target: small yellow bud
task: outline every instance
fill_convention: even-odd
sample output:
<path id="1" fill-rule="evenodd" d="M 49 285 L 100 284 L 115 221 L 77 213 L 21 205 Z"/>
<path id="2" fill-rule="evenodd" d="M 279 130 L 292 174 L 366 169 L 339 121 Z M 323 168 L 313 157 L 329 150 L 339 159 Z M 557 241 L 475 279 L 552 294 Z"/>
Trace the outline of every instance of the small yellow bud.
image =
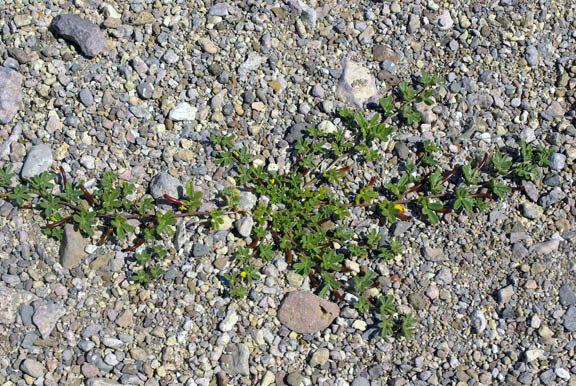
<path id="1" fill-rule="evenodd" d="M 186 206 L 182 205 L 178 208 L 181 210 L 183 210 L 187 209 Z"/>
<path id="2" fill-rule="evenodd" d="M 245 271 L 241 271 L 240 274 L 241 277 L 244 278 L 248 275 L 247 274 Z"/>
<path id="3" fill-rule="evenodd" d="M 56 218 L 53 216 L 50 217 L 51 221 L 56 221 Z"/>
<path id="4" fill-rule="evenodd" d="M 273 184 L 275 183 L 275 179 L 273 177 L 271 180 L 270 178 L 270 183 Z"/>
<path id="5" fill-rule="evenodd" d="M 395 204 L 394 207 L 394 209 L 400 211 L 402 213 L 406 212 L 406 210 L 403 206 L 399 204 Z"/>

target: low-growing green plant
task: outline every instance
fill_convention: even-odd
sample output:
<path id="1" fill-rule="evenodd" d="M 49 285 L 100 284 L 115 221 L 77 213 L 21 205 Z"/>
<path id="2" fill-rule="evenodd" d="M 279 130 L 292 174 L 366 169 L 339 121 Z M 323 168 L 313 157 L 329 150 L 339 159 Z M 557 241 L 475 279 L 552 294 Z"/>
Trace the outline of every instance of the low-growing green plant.
<path id="1" fill-rule="evenodd" d="M 239 213 L 240 191 L 249 191 L 257 196 L 257 204 L 251 213 L 254 223 L 248 244 L 233 251 L 233 266 L 223 275 L 232 297 L 245 297 L 261 276 L 257 268 L 282 254 L 294 271 L 307 278 L 317 295 L 352 304 L 362 315 L 379 314 L 378 326 L 382 335 L 412 336 L 416 320 L 410 315 L 398 315 L 394 296 L 381 296 L 374 271 L 353 269 L 356 260 L 368 267 L 372 260 L 391 261 L 402 258 L 403 248 L 398 238 L 385 240 L 376 225 L 365 232 L 356 233 L 350 212 L 358 207 L 381 225 L 389 226 L 398 220 L 409 221 L 416 217 L 431 224 L 440 223 L 443 215 L 453 212 L 485 210 L 489 200 L 502 198 L 513 190 L 519 190 L 521 181 L 538 179 L 542 169 L 549 166 L 550 151 L 542 145 L 534 147 L 521 141 L 519 154 L 497 152 L 491 157 L 485 153 L 479 162 L 469 162 L 444 171 L 439 165 L 440 147 L 432 141 L 422 141 L 415 157 L 403 163 L 397 178 L 381 180 L 371 177 L 354 193 L 342 188 L 349 172 L 379 159 L 398 127 L 415 125 L 422 120 L 415 103 L 435 104 L 435 87 L 441 83 L 440 78 L 423 72 L 417 84 L 402 83 L 395 92 L 381 99 L 377 110 L 368 115 L 343 109 L 338 112 L 343 124 L 334 131 L 326 132 L 312 125 L 294 147 L 290 167 L 285 171 L 269 170 L 255 160 L 245 147 L 237 147 L 233 135 L 214 134 L 210 138 L 217 152 L 215 164 L 225 167 L 237 185 L 222 189 L 219 207 L 210 211 L 200 211 L 202 195 L 194 190 L 192 182 L 186 184 L 186 198 L 162 197 L 174 207 L 162 212 L 149 195 L 137 196 L 134 184 L 118 181 L 117 175 L 107 171 L 91 192 L 80 182 L 69 182 L 62 167 L 59 174 L 44 173 L 15 186 L 10 164 L 0 171 L 0 185 L 6 188 L 5 196 L 21 207 L 35 209 L 48 221 L 43 233 L 60 240 L 63 236 L 63 225 L 70 223 L 87 237 L 98 237 L 100 246 L 112 237 L 124 245 L 126 251 L 134 251 L 135 267 L 132 280 L 144 284 L 161 277 L 164 271 L 162 261 L 167 253 L 163 245 L 174 232 L 178 217 L 203 216 L 216 231 L 225 223 L 225 215 Z"/>

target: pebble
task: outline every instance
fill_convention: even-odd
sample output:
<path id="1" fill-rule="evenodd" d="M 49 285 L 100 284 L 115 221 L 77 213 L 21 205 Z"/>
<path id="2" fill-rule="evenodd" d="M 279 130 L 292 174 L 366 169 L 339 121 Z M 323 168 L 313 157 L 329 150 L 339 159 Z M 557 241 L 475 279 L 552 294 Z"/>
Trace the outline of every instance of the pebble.
<path id="1" fill-rule="evenodd" d="M 250 236 L 254 223 L 253 218 L 250 216 L 246 217 L 243 217 L 236 221 L 235 224 L 236 229 L 241 236 L 245 238 Z"/>
<path id="2" fill-rule="evenodd" d="M 329 359 L 330 351 L 326 348 L 320 348 L 313 353 L 310 360 L 310 366 L 313 367 L 320 367 L 324 365 Z"/>
<path id="3" fill-rule="evenodd" d="M 505 304 L 509 302 L 514 294 L 515 293 L 513 285 L 508 285 L 498 291 L 498 302 L 501 304 Z"/>
<path id="4" fill-rule="evenodd" d="M 4 66 L 0 66 L 0 124 L 7 124 L 11 122 L 16 115 L 18 111 L 22 106 L 22 90 L 21 86 L 24 78 L 20 73 Z"/>
<path id="5" fill-rule="evenodd" d="M 543 213 L 543 211 L 541 207 L 536 204 L 527 202 L 526 202 L 521 205 L 521 207 L 522 213 L 524 217 L 534 220 L 539 218 Z"/>
<path id="6" fill-rule="evenodd" d="M 22 363 L 20 367 L 23 372 L 35 378 L 39 378 L 43 376 L 45 372 L 45 367 L 38 361 L 33 359 L 27 358 Z"/>
<path id="7" fill-rule="evenodd" d="M 50 28 L 56 37 L 61 37 L 76 44 L 84 55 L 91 58 L 96 56 L 103 52 L 107 47 L 107 41 L 97 25 L 88 20 L 75 15 L 67 14 L 56 15 L 52 21 Z"/>
<path id="8" fill-rule="evenodd" d="M 190 121 L 195 119 L 197 112 L 197 108 L 192 106 L 186 102 L 182 102 L 175 106 L 169 113 L 168 118 L 174 121 Z"/>
<path id="9" fill-rule="evenodd" d="M 351 386 L 371 386 L 371 384 L 369 380 L 367 378 L 363 377 L 357 377 L 352 381 Z"/>
<path id="10" fill-rule="evenodd" d="M 470 316 L 471 320 L 471 325 L 475 333 L 479 334 L 483 333 L 487 326 L 487 321 L 485 316 L 483 312 L 479 310 L 474 310 L 471 314 Z"/>
<path id="11" fill-rule="evenodd" d="M 228 4 L 223 2 L 221 3 L 216 3 L 211 6 L 208 12 L 209 17 L 210 16 L 215 16 L 224 17 L 228 16 Z"/>
<path id="12" fill-rule="evenodd" d="M 234 309 L 230 309 L 232 310 L 229 310 L 225 318 L 220 322 L 219 327 L 220 331 L 224 332 L 228 332 L 231 331 L 239 320 L 239 316 L 238 315 Z"/>
<path id="13" fill-rule="evenodd" d="M 566 156 L 563 154 L 555 152 L 554 154 L 553 152 L 550 159 L 551 163 L 551 168 L 554 170 L 559 171 L 563 170 L 566 164 Z"/>
<path id="14" fill-rule="evenodd" d="M 93 105 L 94 101 L 94 99 L 93 95 L 91 91 L 85 88 L 79 92 L 79 97 L 80 101 L 85 107 L 89 107 Z"/>
<path id="15" fill-rule="evenodd" d="M 41 144 L 32 146 L 30 150 L 22 167 L 21 176 L 25 179 L 30 179 L 37 175 L 38 175 L 49 170 L 52 166 L 53 159 L 52 150 L 48 144 Z"/>
<path id="16" fill-rule="evenodd" d="M 576 331 L 576 306 L 572 305 L 568 309 L 565 315 L 564 316 L 564 327 L 565 327 L 567 331 L 571 332 Z"/>
<path id="17" fill-rule="evenodd" d="M 452 29 L 454 22 L 449 11 L 448 10 L 444 10 L 438 19 L 438 26 L 439 30 L 444 31 L 446 31 Z"/>
<path id="18" fill-rule="evenodd" d="M 291 386 L 300 386 L 304 385 L 304 377 L 301 373 L 297 371 L 292 371 L 294 372 L 289 373 L 286 379 L 287 384 Z"/>

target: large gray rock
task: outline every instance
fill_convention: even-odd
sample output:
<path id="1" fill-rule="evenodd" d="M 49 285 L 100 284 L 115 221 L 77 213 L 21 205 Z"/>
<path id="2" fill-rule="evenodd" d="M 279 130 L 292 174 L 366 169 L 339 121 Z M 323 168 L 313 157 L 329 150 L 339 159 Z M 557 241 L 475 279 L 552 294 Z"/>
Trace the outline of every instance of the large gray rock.
<path id="1" fill-rule="evenodd" d="M 122 386 L 122 384 L 106 378 L 90 378 L 86 383 L 87 386 Z"/>
<path id="2" fill-rule="evenodd" d="M 368 69 L 357 63 L 345 58 L 343 61 L 343 70 L 337 88 L 337 96 L 341 99 L 349 103 L 355 104 L 357 107 L 362 108 L 366 102 L 377 96 L 378 92 L 376 85 L 375 79 Z"/>
<path id="3" fill-rule="evenodd" d="M 86 241 L 79 231 L 75 230 L 73 224 L 66 224 L 64 228 L 64 236 L 61 244 L 60 253 L 61 264 L 65 268 L 70 269 L 79 265 L 82 261 L 85 255 L 85 251 Z"/>
<path id="4" fill-rule="evenodd" d="M 33 359 L 28 358 L 23 361 L 20 367 L 23 372 L 35 378 L 39 378 L 43 376 L 45 371 L 45 368 L 43 364 L 38 361 Z"/>
<path id="5" fill-rule="evenodd" d="M 32 147 L 28 153 L 25 161 L 22 168 L 21 173 L 22 178 L 26 179 L 33 178 L 33 177 L 49 170 L 52 165 L 53 159 L 52 150 L 48 144 L 39 144 Z"/>
<path id="6" fill-rule="evenodd" d="M 228 372 L 233 376 L 238 374 L 246 376 L 250 374 L 249 361 L 250 348 L 244 343 L 240 343 L 235 345 L 231 346 L 229 353 Z"/>
<path id="7" fill-rule="evenodd" d="M 98 26 L 90 21 L 74 15 L 68 14 L 62 14 L 55 17 L 52 21 L 50 28 L 57 37 L 61 37 L 76 44 L 84 55 L 88 57 L 92 57 L 96 56 L 105 50 L 107 46 L 106 39 Z"/>
<path id="8" fill-rule="evenodd" d="M 41 334 L 43 339 L 45 339 L 49 337 L 57 322 L 61 317 L 65 315 L 66 310 L 63 306 L 42 300 L 34 302 L 34 309 L 35 311 L 32 320 L 34 324 L 38 329 Z"/>
<path id="9" fill-rule="evenodd" d="M 339 314 L 339 308 L 336 304 L 321 298 L 311 293 L 300 291 L 293 291 L 286 295 L 278 311 L 278 318 L 280 322 L 288 328 L 296 332 L 304 334 L 307 333 L 315 333 L 323 330 L 327 328 Z"/>
<path id="10" fill-rule="evenodd" d="M 153 198 L 158 199 L 162 198 L 164 194 L 167 194 L 174 198 L 178 198 L 183 196 L 184 191 L 180 181 L 166 172 L 162 172 L 155 176 L 151 181 L 149 189 L 151 194 Z"/>
<path id="11" fill-rule="evenodd" d="M 15 322 L 18 309 L 22 305 L 29 304 L 33 301 L 38 299 L 36 295 L 24 290 L 17 290 L 6 287 L 2 284 L 0 284 L 0 323 L 7 324 L 11 324 Z"/>
<path id="12" fill-rule="evenodd" d="M 23 76 L 19 73 L 7 67 L 0 66 L 0 124 L 7 124 L 14 118 L 17 112 L 22 106 L 22 91 L 21 87 Z"/>

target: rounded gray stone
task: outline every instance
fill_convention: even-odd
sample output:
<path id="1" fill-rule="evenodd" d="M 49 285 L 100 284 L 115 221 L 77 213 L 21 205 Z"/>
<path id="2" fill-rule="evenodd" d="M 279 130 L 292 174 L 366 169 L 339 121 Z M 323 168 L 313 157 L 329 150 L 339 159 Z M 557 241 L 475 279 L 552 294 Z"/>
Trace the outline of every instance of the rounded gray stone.
<path id="1" fill-rule="evenodd" d="M 27 179 L 31 178 L 44 172 L 49 170 L 52 165 L 53 161 L 53 157 L 51 147 L 47 144 L 40 144 L 32 147 L 29 152 L 22 168 L 21 174 L 22 178 Z"/>

